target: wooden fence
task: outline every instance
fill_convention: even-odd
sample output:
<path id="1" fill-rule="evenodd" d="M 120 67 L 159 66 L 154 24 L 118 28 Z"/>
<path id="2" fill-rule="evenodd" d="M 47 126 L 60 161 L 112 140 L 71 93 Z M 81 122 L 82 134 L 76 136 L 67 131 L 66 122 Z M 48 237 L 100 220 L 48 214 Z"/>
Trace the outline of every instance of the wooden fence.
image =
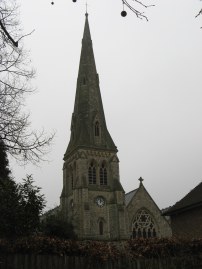
<path id="1" fill-rule="evenodd" d="M 49 255 L 23 254 L 10 254 L 4 255 L 0 253 L 0 269 L 202 269 L 202 255 L 181 257 L 162 258 L 140 259 L 131 260 L 123 257 L 113 261 L 109 260 L 101 262 L 99 262 L 94 259 L 87 257 L 81 257 L 71 256 L 63 255 L 65 256 Z"/>

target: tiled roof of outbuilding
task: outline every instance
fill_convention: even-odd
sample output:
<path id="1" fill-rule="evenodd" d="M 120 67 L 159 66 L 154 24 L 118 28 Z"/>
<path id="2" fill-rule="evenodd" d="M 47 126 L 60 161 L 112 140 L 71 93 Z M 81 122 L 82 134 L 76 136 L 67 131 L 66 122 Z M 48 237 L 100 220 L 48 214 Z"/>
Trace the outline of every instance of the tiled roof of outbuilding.
<path id="1" fill-rule="evenodd" d="M 176 213 L 176 212 L 188 210 L 190 208 L 195 207 L 202 204 L 202 182 L 201 182 L 192 190 L 185 196 L 179 201 L 174 205 L 167 210 L 167 211 L 162 214 L 164 215 L 172 215 Z"/>

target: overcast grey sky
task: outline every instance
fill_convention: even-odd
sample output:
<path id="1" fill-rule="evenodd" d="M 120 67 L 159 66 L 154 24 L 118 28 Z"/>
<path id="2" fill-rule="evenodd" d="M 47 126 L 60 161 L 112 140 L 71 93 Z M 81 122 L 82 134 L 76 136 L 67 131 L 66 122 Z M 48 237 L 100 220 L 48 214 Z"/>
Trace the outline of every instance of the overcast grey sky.
<path id="1" fill-rule="evenodd" d="M 202 43 L 202 16 L 195 20 L 195 16 L 201 8 L 202 2 L 198 0 L 167 0 L 149 1 L 157 6 L 145 10 L 150 22 L 138 20 L 134 14 L 128 11 L 128 16 L 123 19 L 120 15 L 122 8 L 121 0 L 88 0 L 89 21 L 101 91 L 108 129 L 119 151 L 120 169 L 121 182 L 126 192 L 139 187 L 138 179 L 141 175 L 144 179 L 144 185 L 160 208 L 172 205 L 198 184 L 202 179 Z M 46 132 L 57 131 L 51 153 L 47 156 L 49 162 L 41 163 L 39 167 L 32 166 L 20 167 L 13 160 L 11 164 L 14 175 L 18 181 L 27 174 L 33 174 L 36 184 L 42 187 L 42 192 L 46 195 L 48 209 L 59 204 L 59 198 L 62 188 L 62 176 L 63 156 L 69 141 L 71 116 L 73 109 L 81 46 L 85 17 L 85 0 L 78 0 L 76 4 L 69 0 L 55 0 L 52 6 L 50 0 L 18 0 L 21 4 L 21 22 L 25 32 L 36 31 L 24 39 L 25 47 L 30 50 L 30 56 L 37 73 L 33 86 L 37 88 L 37 92 L 27 98 L 26 109 L 31 112 L 32 125 L 34 129 L 45 128 Z"/>

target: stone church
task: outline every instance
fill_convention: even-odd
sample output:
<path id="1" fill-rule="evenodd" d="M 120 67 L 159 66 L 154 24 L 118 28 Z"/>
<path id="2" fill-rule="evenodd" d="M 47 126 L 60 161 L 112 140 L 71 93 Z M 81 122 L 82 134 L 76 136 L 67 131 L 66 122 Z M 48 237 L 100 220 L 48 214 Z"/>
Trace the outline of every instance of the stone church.
<path id="1" fill-rule="evenodd" d="M 146 190 L 140 177 L 140 183 L 138 188 L 126 194 L 121 184 L 119 174 L 119 160 L 117 156 L 117 148 L 107 128 L 99 85 L 99 77 L 96 68 L 88 20 L 88 14 L 86 14 L 77 83 L 74 109 L 71 122 L 71 137 L 66 151 L 64 156 L 63 177 L 63 188 L 60 200 L 60 208 L 68 221 L 73 224 L 76 233 L 79 239 L 114 240 L 118 240 L 139 237 L 167 237 L 171 236 L 171 229 L 166 219 L 161 214 L 160 210 Z"/>

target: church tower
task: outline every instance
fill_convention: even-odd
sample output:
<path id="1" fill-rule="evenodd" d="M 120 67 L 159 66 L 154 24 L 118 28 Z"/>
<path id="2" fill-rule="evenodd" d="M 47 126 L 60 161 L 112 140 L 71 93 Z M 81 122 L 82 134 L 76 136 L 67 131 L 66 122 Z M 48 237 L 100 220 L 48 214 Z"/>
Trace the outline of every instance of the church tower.
<path id="1" fill-rule="evenodd" d="M 125 220 L 125 194 L 119 178 L 119 161 L 117 155 L 117 149 L 107 129 L 99 85 L 99 77 L 97 73 L 92 44 L 88 20 L 88 14 L 86 14 L 79 68 L 77 82 L 75 102 L 71 123 L 71 137 L 66 151 L 64 156 L 63 179 L 63 188 L 61 196 L 61 209 L 66 219 L 73 224 L 76 233 L 79 239 L 113 240 L 118 239 L 124 239 L 128 237 Z"/>

